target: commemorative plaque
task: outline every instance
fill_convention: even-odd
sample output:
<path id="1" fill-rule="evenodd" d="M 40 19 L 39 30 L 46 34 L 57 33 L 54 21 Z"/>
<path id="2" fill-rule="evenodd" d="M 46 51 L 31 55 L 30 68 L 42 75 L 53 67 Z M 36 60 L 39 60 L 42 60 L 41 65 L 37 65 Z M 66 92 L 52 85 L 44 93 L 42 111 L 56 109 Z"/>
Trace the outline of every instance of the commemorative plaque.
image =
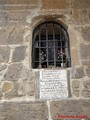
<path id="1" fill-rule="evenodd" d="M 55 98 L 53 99 L 58 98 L 67 98 L 68 96 L 68 84 L 67 80 L 68 82 L 67 77 L 68 79 L 67 75 L 67 71 L 65 70 L 43 70 L 41 71 L 40 72 L 39 84 L 40 86 L 39 85 L 40 91 L 40 99 L 51 99 Z"/>

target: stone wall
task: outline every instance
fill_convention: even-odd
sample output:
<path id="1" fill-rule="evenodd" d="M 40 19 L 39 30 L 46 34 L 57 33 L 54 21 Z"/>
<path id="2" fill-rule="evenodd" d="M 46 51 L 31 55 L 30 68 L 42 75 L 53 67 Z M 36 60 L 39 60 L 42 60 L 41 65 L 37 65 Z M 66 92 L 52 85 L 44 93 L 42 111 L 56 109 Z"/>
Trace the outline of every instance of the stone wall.
<path id="1" fill-rule="evenodd" d="M 0 120 L 38 120 L 58 120 L 55 116 L 60 115 L 87 115 L 90 120 L 90 0 L 0 0 Z M 50 100 L 52 101 L 46 100 L 42 101 L 37 99 L 36 95 L 38 90 L 37 86 L 38 74 L 39 70 L 32 69 L 31 53 L 32 47 L 32 37 L 33 29 L 39 24 L 47 20 L 52 20 L 57 21 L 61 23 L 67 27 L 68 32 L 70 40 L 70 45 L 72 64 L 71 68 L 67 68 L 70 72 L 70 81 L 69 79 L 71 93 L 71 97 L 66 100 Z"/>

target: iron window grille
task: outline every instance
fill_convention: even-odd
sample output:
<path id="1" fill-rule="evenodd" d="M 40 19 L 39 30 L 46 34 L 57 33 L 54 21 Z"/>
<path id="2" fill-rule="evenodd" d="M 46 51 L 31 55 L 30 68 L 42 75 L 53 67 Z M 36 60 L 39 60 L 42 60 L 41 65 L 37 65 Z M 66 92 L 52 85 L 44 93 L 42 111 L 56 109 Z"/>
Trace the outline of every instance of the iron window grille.
<path id="1" fill-rule="evenodd" d="M 55 22 L 44 22 L 34 29 L 33 35 L 32 52 L 32 67 L 35 68 L 47 68 L 51 66 L 54 67 L 70 67 L 71 65 L 70 48 L 69 43 L 69 39 L 67 31 L 63 26 Z"/>

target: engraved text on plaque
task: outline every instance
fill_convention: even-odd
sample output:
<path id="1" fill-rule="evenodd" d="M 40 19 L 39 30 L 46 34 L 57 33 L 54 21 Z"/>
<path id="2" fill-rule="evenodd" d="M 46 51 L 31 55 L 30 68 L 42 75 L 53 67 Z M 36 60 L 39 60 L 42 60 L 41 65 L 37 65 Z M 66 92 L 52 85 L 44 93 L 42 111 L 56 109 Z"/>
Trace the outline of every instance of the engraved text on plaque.
<path id="1" fill-rule="evenodd" d="M 40 91 L 40 97 L 41 99 L 45 99 L 60 98 L 67 98 L 68 96 L 68 88 L 67 75 L 67 71 L 65 70 L 43 70 L 41 71 L 40 72 L 40 77 L 39 81 L 40 79 L 39 83 L 40 87 L 39 85 Z"/>

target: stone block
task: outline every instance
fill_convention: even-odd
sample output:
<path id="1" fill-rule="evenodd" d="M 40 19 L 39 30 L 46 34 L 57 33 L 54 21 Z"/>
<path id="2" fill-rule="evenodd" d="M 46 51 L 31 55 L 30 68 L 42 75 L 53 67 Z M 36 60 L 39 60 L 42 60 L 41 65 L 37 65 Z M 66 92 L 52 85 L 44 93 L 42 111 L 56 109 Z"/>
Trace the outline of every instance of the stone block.
<path id="1" fill-rule="evenodd" d="M 83 78 L 85 76 L 84 69 L 83 67 L 80 67 L 76 68 L 72 68 L 71 73 L 71 77 L 74 79 L 79 78 Z"/>
<path id="2" fill-rule="evenodd" d="M 84 88 L 81 92 L 82 96 L 86 98 L 90 98 L 90 80 L 87 80 L 83 82 L 83 86 Z"/>
<path id="3" fill-rule="evenodd" d="M 12 10 L 14 11 L 10 10 L 12 11 L 8 10 L 6 11 L 8 12 L 2 11 L 0 11 L 0 21 L 3 22 L 5 27 L 6 27 L 5 21 L 6 23 L 7 21 L 7 26 L 11 26 L 10 25 L 13 27 L 9 27 L 5 28 L 6 30 L 7 28 L 7 32 L 9 32 L 8 28 L 9 29 L 14 29 L 14 26 L 13 28 L 14 25 L 16 29 L 16 25 L 19 30 L 20 26 L 20 23 L 23 27 L 26 23 L 26 19 L 28 15 L 30 15 L 31 12 L 29 11 L 22 11 L 16 10 L 18 11 Z M 7 6 L 7 9 L 10 9 L 10 6 Z M 21 9 L 18 5 L 17 7 L 19 7 L 16 9 Z M 23 7 L 26 7 L 24 6 L 23 6 L 22 5 L 22 9 L 25 9 Z M 12 7 L 12 9 L 15 9 L 15 7 Z M 21 27 L 21 30 L 25 29 Z M 4 29 L 3 27 L 2 30 L 3 33 L 3 29 L 5 31 Z"/>
<path id="4" fill-rule="evenodd" d="M 8 47 L 1 47 L 0 45 L 0 63 L 8 62 L 9 61 L 10 53 L 10 48 Z"/>
<path id="5" fill-rule="evenodd" d="M 16 81 L 12 83 L 14 84 L 13 85 L 12 89 L 11 89 L 4 94 L 4 98 L 7 99 L 16 98 L 14 97 L 20 97 L 22 95 L 19 96 L 18 91 L 18 85 Z"/>
<path id="6" fill-rule="evenodd" d="M 74 23 L 80 24 L 80 18 L 81 20 L 80 15 L 80 10 L 74 9 L 72 11 L 72 19 Z M 73 32 L 73 34 L 74 34 L 74 33 Z"/>
<path id="7" fill-rule="evenodd" d="M 90 80 L 86 80 L 88 81 L 84 81 L 83 84 L 85 88 L 89 91 L 90 91 Z"/>
<path id="8" fill-rule="evenodd" d="M 42 0 L 42 9 L 64 9 L 69 8 L 69 1 L 67 0 Z"/>
<path id="9" fill-rule="evenodd" d="M 82 96 L 86 98 L 90 98 L 90 90 L 84 88 L 81 92 Z"/>
<path id="10" fill-rule="evenodd" d="M 1 90 L 0 88 L 0 101 L 3 95 L 3 94 Z"/>
<path id="11" fill-rule="evenodd" d="M 86 73 L 89 78 L 90 76 L 90 67 L 89 65 L 86 69 Z"/>
<path id="12" fill-rule="evenodd" d="M 76 80 L 72 82 L 72 88 L 73 94 L 77 97 L 79 97 L 80 87 L 80 82 Z"/>
<path id="13" fill-rule="evenodd" d="M 4 82 L 2 86 L 2 92 L 6 92 L 12 89 L 12 83 L 10 82 Z"/>
<path id="14" fill-rule="evenodd" d="M 90 60 L 84 60 L 83 59 L 82 64 L 88 66 L 86 65 L 90 65 Z"/>
<path id="15" fill-rule="evenodd" d="M 0 71 L 2 71 L 6 69 L 7 65 L 5 64 L 0 64 Z"/>
<path id="16" fill-rule="evenodd" d="M 89 59 L 90 59 L 90 45 L 89 44 L 87 45 L 81 44 L 80 47 L 80 55 L 82 60 Z"/>
<path id="17" fill-rule="evenodd" d="M 45 102 L 41 101 L 39 102 L 36 101 L 32 102 L 6 102 L 0 103 L 0 111 L 3 111 L 3 113 L 1 112 L 2 117 L 5 117 L 5 120 L 7 119 L 8 120 L 48 120 L 48 111 L 47 104 Z"/>
<path id="18" fill-rule="evenodd" d="M 79 65 L 79 61 L 78 52 L 76 48 L 75 48 L 71 50 L 72 61 L 73 65 Z"/>
<path id="19" fill-rule="evenodd" d="M 12 5 L 13 4 L 17 5 L 20 4 L 21 5 L 22 4 L 35 5 L 37 4 L 38 0 L 0 0 L 0 4 L 2 5 L 11 4 Z"/>
<path id="20" fill-rule="evenodd" d="M 86 9 L 90 8 L 90 1 L 88 0 L 76 0 L 72 1 L 72 7 L 76 9 L 81 9 L 84 8 L 82 9 L 86 8 Z"/>
<path id="21" fill-rule="evenodd" d="M 27 93 L 29 96 L 33 96 L 35 92 L 35 84 L 36 83 L 32 82 L 29 81 L 26 87 L 27 91 Z M 28 85 L 28 90 L 27 88 Z"/>
<path id="22" fill-rule="evenodd" d="M 82 34 L 84 41 L 89 42 L 90 42 L 90 26 L 87 26 L 89 27 L 84 27 L 86 28 L 82 29 Z"/>
<path id="23" fill-rule="evenodd" d="M 12 62 L 20 62 L 25 59 L 25 57 L 26 47 L 24 46 L 18 46 L 20 47 L 16 47 L 13 53 L 12 60 Z"/>
<path id="24" fill-rule="evenodd" d="M 15 27 L 17 28 L 13 27 L 6 27 L 1 29 L 0 30 L 0 45 L 4 45 L 13 44 L 22 44 L 23 42 L 23 40 L 24 28 L 20 27 Z"/>
<path id="25" fill-rule="evenodd" d="M 15 64 L 11 64 L 8 68 L 5 74 L 4 75 L 3 80 L 9 80 L 7 81 L 18 80 L 16 79 L 20 78 L 21 71 L 23 67 L 22 63 L 19 63 Z"/>
<path id="26" fill-rule="evenodd" d="M 61 116 L 67 116 L 65 115 L 72 116 L 70 115 L 75 116 L 81 116 L 79 115 L 83 116 L 81 115 L 85 116 L 84 115 L 88 117 L 90 120 L 90 100 L 85 100 L 81 99 L 79 100 L 62 100 L 58 101 L 60 100 L 54 101 L 53 100 L 50 104 L 50 109 L 51 117 L 52 119 L 56 119 L 56 116 L 60 115 Z M 68 120 L 70 120 L 69 118 Z M 75 118 L 74 120 L 76 120 Z"/>

